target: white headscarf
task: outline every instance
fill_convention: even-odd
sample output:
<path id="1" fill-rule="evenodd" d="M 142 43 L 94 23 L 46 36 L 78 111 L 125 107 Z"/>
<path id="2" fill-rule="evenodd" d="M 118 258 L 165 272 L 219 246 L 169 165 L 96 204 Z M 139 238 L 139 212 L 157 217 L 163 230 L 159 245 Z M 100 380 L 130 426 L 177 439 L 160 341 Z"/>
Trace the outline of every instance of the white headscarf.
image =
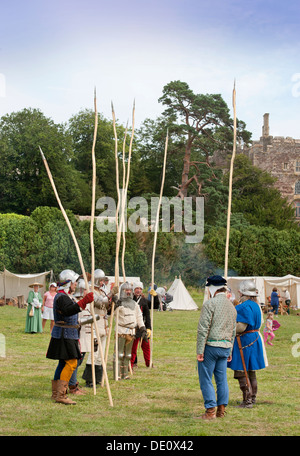
<path id="1" fill-rule="evenodd" d="M 215 285 L 210 285 L 208 288 L 211 294 L 211 297 L 214 297 L 215 294 L 217 290 L 218 290 L 225 287 L 225 285 L 213 286 Z"/>

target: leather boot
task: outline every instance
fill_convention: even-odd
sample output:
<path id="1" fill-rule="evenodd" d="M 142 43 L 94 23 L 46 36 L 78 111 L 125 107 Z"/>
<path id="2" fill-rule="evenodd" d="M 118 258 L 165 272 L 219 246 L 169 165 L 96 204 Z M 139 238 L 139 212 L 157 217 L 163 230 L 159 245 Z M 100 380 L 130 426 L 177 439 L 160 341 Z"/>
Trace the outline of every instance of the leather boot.
<path id="1" fill-rule="evenodd" d="M 67 381 L 59 380 L 57 382 L 57 392 L 56 401 L 57 403 L 61 403 L 67 405 L 75 405 L 76 403 L 67 397 L 66 393 L 68 385 L 68 383 Z"/>
<path id="2" fill-rule="evenodd" d="M 206 409 L 205 414 L 204 414 L 200 417 L 204 420 L 214 420 L 216 417 L 215 407 L 210 408 Z"/>
<path id="3" fill-rule="evenodd" d="M 225 405 L 218 405 L 216 415 L 217 418 L 223 418 L 225 415 Z"/>
<path id="4" fill-rule="evenodd" d="M 59 381 L 55 380 L 52 380 L 52 394 L 51 399 L 55 401 L 57 396 L 57 382 Z"/>
<path id="5" fill-rule="evenodd" d="M 86 393 L 79 388 L 79 384 L 78 382 L 74 385 L 69 385 L 69 392 L 70 394 L 81 395 L 86 395 L 84 394 Z"/>
<path id="6" fill-rule="evenodd" d="M 258 387 L 257 385 L 257 381 L 256 377 L 251 377 L 253 378 L 250 378 L 251 387 L 252 391 L 251 400 L 252 398 L 252 404 L 255 404 L 256 402 L 257 391 Z"/>
<path id="7" fill-rule="evenodd" d="M 237 407 L 241 408 L 252 408 L 253 405 L 252 404 L 251 391 L 248 390 L 248 386 L 247 384 L 246 377 L 242 377 L 238 378 L 240 388 L 243 394 L 243 399 L 242 403 Z"/>

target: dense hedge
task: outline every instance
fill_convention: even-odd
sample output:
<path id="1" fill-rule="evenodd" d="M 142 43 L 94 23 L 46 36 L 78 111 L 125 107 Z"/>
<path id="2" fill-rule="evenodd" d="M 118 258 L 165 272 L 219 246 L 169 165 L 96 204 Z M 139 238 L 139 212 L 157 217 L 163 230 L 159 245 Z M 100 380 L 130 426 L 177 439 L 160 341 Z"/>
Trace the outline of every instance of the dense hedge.
<path id="1" fill-rule="evenodd" d="M 81 273 L 80 265 L 71 235 L 59 209 L 52 207 L 37 207 L 30 216 L 11 214 L 0 214 L 0 269 L 5 268 L 16 273 L 34 273 L 52 269 L 57 278 L 61 270 L 69 268 Z M 253 226 L 249 225 L 231 229 L 229 252 L 229 275 L 269 275 L 280 276 L 288 274 L 300 275 L 300 232 L 295 230 L 278 230 L 271 228 Z M 216 273 L 223 274 L 226 232 L 224 228 L 210 228 L 201 244 L 185 244 L 184 234 L 158 232 L 158 238 L 155 265 L 155 281 L 162 285 L 172 282 L 175 276 L 181 274 L 186 285 L 203 286 L 207 276 Z M 146 287 L 151 279 L 151 263 L 153 243 L 153 233 L 132 233 L 128 230 L 126 237 L 125 267 L 127 276 L 140 276 Z M 104 270 L 107 275 L 114 275 L 116 233 L 101 233 L 95 228 L 94 233 L 95 255 L 95 266 Z M 90 272 L 90 222 L 80 221 L 68 210 L 68 215 L 78 241 L 86 270 Z"/>

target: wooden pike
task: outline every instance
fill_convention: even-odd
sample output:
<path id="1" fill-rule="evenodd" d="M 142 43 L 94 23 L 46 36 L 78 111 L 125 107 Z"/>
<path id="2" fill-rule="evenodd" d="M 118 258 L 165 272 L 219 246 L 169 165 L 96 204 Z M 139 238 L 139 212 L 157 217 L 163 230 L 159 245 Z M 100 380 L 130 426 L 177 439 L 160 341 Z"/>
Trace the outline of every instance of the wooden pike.
<path id="1" fill-rule="evenodd" d="M 156 217 L 155 226 L 154 237 L 152 257 L 152 268 L 151 285 L 152 291 L 154 288 L 154 268 L 155 258 L 157 239 L 158 226 L 159 222 L 159 217 L 160 209 L 163 193 L 164 184 L 165 178 L 166 164 L 168 144 L 168 130 L 165 142 L 164 158 L 163 165 L 162 181 L 161 184 L 160 194 Z M 152 328 L 150 340 L 150 368 L 153 364 L 153 333 L 154 323 L 153 319 L 154 309 L 154 297 L 155 296 L 151 295 L 151 320 Z"/>
<path id="2" fill-rule="evenodd" d="M 123 235 L 122 238 L 123 242 L 122 249 L 122 255 L 121 260 L 123 276 L 123 281 L 126 282 L 125 261 L 126 240 L 125 229 L 125 205 L 127 202 L 127 196 L 129 183 L 130 173 L 131 158 L 132 154 L 132 149 L 134 134 L 135 112 L 135 100 L 133 104 L 132 119 L 132 129 L 128 155 L 127 174 L 126 174 L 125 153 L 125 147 L 126 133 L 125 135 L 123 147 L 123 189 L 124 189 L 122 201 L 121 224 L 121 231 Z M 125 173 L 126 175 L 126 182 L 125 181 Z M 127 127 L 126 132 L 127 134 Z"/>
<path id="3" fill-rule="evenodd" d="M 97 105 L 96 92 L 95 88 L 94 95 L 94 102 L 95 120 L 92 153 L 93 176 L 92 179 L 92 203 L 91 210 L 90 233 L 91 255 L 91 283 L 92 291 L 94 294 L 94 280 L 95 260 L 94 237 L 94 229 L 95 207 L 96 183 L 96 170 L 95 147 L 97 135 L 98 121 Z M 91 327 L 91 344 L 92 372 L 94 395 L 96 395 L 96 382 L 95 375 L 94 352 L 93 329 L 94 325 L 98 342 L 98 348 L 100 351 L 103 373 L 103 377 L 105 381 L 108 395 L 111 407 L 113 406 L 113 402 L 110 389 L 107 373 L 106 365 L 101 342 L 99 331 L 97 324 L 96 319 L 94 308 L 94 302 L 92 302 L 90 306 L 91 312 L 93 317 L 94 323 Z"/>
<path id="4" fill-rule="evenodd" d="M 228 273 L 228 258 L 229 250 L 230 228 L 231 211 L 232 195 L 232 185 L 233 175 L 234 163 L 236 152 L 236 131 L 237 127 L 236 110 L 236 97 L 235 80 L 234 82 L 233 94 L 232 101 L 233 103 L 234 121 L 233 148 L 233 153 L 232 153 L 230 169 L 229 184 L 228 206 L 227 217 L 227 230 L 226 235 L 225 256 L 224 277 L 227 281 Z"/>
<path id="5" fill-rule="evenodd" d="M 80 249 L 73 229 L 65 210 L 62 204 L 55 185 L 51 172 L 44 154 L 40 146 L 39 148 L 49 179 L 61 211 L 68 227 L 75 246 L 82 272 L 85 283 L 87 291 L 89 288 L 86 272 L 83 261 Z M 108 393 L 110 403 L 113 407 L 112 399 L 109 388 L 108 389 Z M 97 335 L 98 343 L 99 345 L 100 343 L 99 331 Z M 95 324 L 96 322 L 95 315 L 93 314 L 93 318 Z"/>

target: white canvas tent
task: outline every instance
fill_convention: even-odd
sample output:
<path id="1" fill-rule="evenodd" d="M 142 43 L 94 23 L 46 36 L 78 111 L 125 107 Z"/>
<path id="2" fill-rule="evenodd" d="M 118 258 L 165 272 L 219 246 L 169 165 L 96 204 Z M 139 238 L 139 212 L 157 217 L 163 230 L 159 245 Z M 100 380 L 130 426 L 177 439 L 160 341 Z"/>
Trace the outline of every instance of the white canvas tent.
<path id="1" fill-rule="evenodd" d="M 199 310 L 197 305 L 192 298 L 189 293 L 182 281 L 180 277 L 175 279 L 173 283 L 167 292 L 168 293 L 173 296 L 173 301 L 169 305 L 172 309 L 177 310 Z"/>
<path id="2" fill-rule="evenodd" d="M 34 282 L 38 282 L 43 284 L 43 288 L 38 289 L 43 294 L 46 290 L 46 278 L 52 271 L 47 271 L 42 273 L 32 274 L 16 274 L 12 273 L 5 268 L 4 271 L 0 273 L 0 297 L 11 298 L 19 296 L 24 296 L 25 303 L 26 302 L 30 290 L 29 285 Z"/>
<path id="3" fill-rule="evenodd" d="M 286 287 L 289 291 L 291 296 L 291 305 L 297 307 L 295 308 L 300 308 L 300 278 L 292 275 L 287 275 L 282 277 L 259 276 L 245 277 L 228 277 L 227 281 L 228 285 L 231 289 L 237 299 L 239 299 L 239 286 L 241 281 L 249 279 L 253 280 L 255 282 L 258 293 L 258 301 L 262 304 L 266 304 L 268 298 L 271 294 L 273 287 L 277 287 L 279 291 L 281 296 L 283 295 L 282 289 Z M 206 290 L 204 300 L 208 299 L 207 290 Z"/>

